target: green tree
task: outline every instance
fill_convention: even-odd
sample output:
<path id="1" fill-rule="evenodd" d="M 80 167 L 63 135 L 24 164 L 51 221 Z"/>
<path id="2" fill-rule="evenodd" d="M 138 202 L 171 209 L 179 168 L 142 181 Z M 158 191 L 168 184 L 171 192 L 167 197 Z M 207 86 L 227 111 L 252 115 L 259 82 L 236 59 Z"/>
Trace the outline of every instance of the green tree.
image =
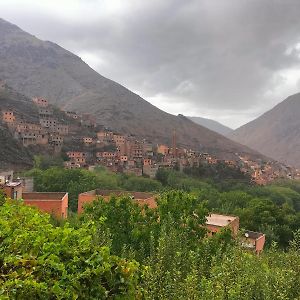
<path id="1" fill-rule="evenodd" d="M 98 246 L 98 232 L 93 223 L 87 222 L 77 229 L 70 227 L 68 223 L 61 227 L 55 227 L 49 223 L 49 215 L 40 213 L 35 209 L 25 206 L 21 203 L 10 201 L 0 207 L 0 299 L 129 299 L 133 299 L 137 292 L 137 272 L 138 264 L 111 255 L 108 246 Z"/>

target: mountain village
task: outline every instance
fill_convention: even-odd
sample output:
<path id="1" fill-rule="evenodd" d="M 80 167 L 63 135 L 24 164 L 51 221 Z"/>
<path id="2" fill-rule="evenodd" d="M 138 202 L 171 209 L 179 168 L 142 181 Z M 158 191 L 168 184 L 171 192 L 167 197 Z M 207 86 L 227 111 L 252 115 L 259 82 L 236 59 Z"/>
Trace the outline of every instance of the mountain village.
<path id="1" fill-rule="evenodd" d="M 181 148 L 176 141 L 176 128 L 172 134 L 172 145 L 160 144 L 155 145 L 150 141 L 128 134 L 118 133 L 102 125 L 97 124 L 94 116 L 90 114 L 80 114 L 70 111 L 62 111 L 49 104 L 47 99 L 40 97 L 36 97 L 31 100 L 38 109 L 38 116 L 35 116 L 39 123 L 28 123 L 22 115 L 16 113 L 13 108 L 1 111 L 1 120 L 8 128 L 15 138 L 21 142 L 24 147 L 37 148 L 39 152 L 65 156 L 64 168 L 86 168 L 91 170 L 96 166 L 102 166 L 113 172 L 132 174 L 139 176 L 145 175 L 154 178 L 159 168 L 176 168 L 182 171 L 185 168 L 222 163 L 232 168 L 237 168 L 242 172 L 251 176 L 252 181 L 258 184 L 263 185 L 276 179 L 285 178 L 293 179 L 299 177 L 299 172 L 294 168 L 272 161 L 254 160 L 235 152 L 236 160 L 220 160 L 208 153 L 203 153 L 190 149 Z"/>

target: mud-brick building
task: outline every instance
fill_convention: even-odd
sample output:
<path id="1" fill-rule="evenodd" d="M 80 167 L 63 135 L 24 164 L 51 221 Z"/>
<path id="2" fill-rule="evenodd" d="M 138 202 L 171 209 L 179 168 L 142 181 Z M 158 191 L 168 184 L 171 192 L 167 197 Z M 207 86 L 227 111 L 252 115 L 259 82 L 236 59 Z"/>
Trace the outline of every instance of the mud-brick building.
<path id="1" fill-rule="evenodd" d="M 80 118 L 80 117 L 76 112 L 70 111 L 64 111 L 67 116 L 71 118 L 76 120 Z"/>
<path id="2" fill-rule="evenodd" d="M 68 135 L 69 131 L 69 127 L 68 125 L 60 124 L 56 124 L 55 131 L 56 132 L 61 135 Z"/>
<path id="3" fill-rule="evenodd" d="M 130 157 L 133 158 L 142 158 L 143 156 L 143 147 L 141 143 L 137 141 L 131 141 L 130 144 Z"/>
<path id="4" fill-rule="evenodd" d="M 68 193 L 52 192 L 41 193 L 37 192 L 32 192 L 34 193 L 23 193 L 22 197 L 24 201 L 24 204 L 31 206 L 34 206 L 40 209 L 41 211 L 49 213 L 58 218 L 63 218 L 61 219 L 67 218 L 68 214 Z"/>
<path id="5" fill-rule="evenodd" d="M 125 144 L 126 139 L 125 136 L 118 134 L 113 134 L 113 140 L 117 146 Z"/>
<path id="6" fill-rule="evenodd" d="M 151 178 L 155 178 L 156 175 L 159 168 L 157 165 L 144 165 L 142 171 L 143 169 L 143 174 L 149 176 Z"/>
<path id="7" fill-rule="evenodd" d="M 157 153 L 164 155 L 168 155 L 170 150 L 168 146 L 166 145 L 161 144 L 157 146 Z"/>
<path id="8" fill-rule="evenodd" d="M 3 110 L 2 113 L 2 120 L 3 122 L 11 124 L 11 123 L 15 123 L 16 119 L 16 117 L 13 111 L 11 110 Z"/>
<path id="9" fill-rule="evenodd" d="M 243 235 L 241 239 L 242 244 L 241 242 L 243 248 L 253 251 L 258 255 L 261 253 L 264 247 L 265 241 L 265 234 L 258 232 L 257 232 L 246 230 Z"/>
<path id="10" fill-rule="evenodd" d="M 139 192 L 128 191 L 112 190 L 105 190 L 98 189 L 94 190 L 79 194 L 78 199 L 78 214 L 82 213 L 84 208 L 85 204 L 93 202 L 95 200 L 99 197 L 104 198 L 105 202 L 110 200 L 112 196 L 128 196 L 133 201 L 140 205 L 146 205 L 151 208 L 155 208 L 157 207 L 155 194 L 151 193 Z"/>
<path id="11" fill-rule="evenodd" d="M 43 127 L 39 124 L 31 123 L 22 122 L 18 122 L 17 126 L 16 127 L 16 132 L 21 133 L 25 132 L 30 131 L 40 132 L 43 131 Z"/>
<path id="12" fill-rule="evenodd" d="M 102 130 L 97 132 L 97 138 L 100 143 L 110 143 L 114 142 L 114 137 L 113 132 L 104 130 Z"/>
<path id="13" fill-rule="evenodd" d="M 53 116 L 53 110 L 51 108 L 47 107 L 39 107 L 39 118 L 45 118 L 43 119 L 52 118 Z"/>
<path id="14" fill-rule="evenodd" d="M 13 199 L 19 199 L 22 197 L 22 193 L 23 189 L 21 182 L 16 182 L 10 181 L 12 182 L 7 182 L 3 184 L 0 185 L 0 189 L 3 190 L 6 196 L 7 197 Z"/>
<path id="15" fill-rule="evenodd" d="M 47 119 L 49 118 L 43 119 L 45 118 L 40 118 L 40 123 L 42 127 L 46 128 L 51 131 L 55 131 L 56 129 L 56 125 L 57 127 L 58 121 L 55 119 L 51 118 Z"/>
<path id="16" fill-rule="evenodd" d="M 73 162 L 75 164 L 79 164 L 81 166 L 86 164 L 86 160 L 88 156 L 86 152 L 72 151 L 70 151 L 66 153 L 72 163 Z"/>
<path id="17" fill-rule="evenodd" d="M 56 133 L 54 133 L 50 135 L 50 137 L 49 141 L 52 146 L 62 146 L 63 144 L 64 139 L 63 136 L 60 135 Z"/>
<path id="18" fill-rule="evenodd" d="M 206 223 L 206 227 L 208 231 L 208 235 L 211 236 L 218 232 L 222 229 L 224 228 L 228 228 L 232 231 L 232 235 L 235 236 L 237 235 L 239 228 L 239 218 L 236 216 L 225 215 L 210 213 L 207 217 Z"/>
<path id="19" fill-rule="evenodd" d="M 47 145 L 49 141 L 48 140 L 48 135 L 46 132 L 42 131 L 34 131 L 28 130 L 24 132 L 15 132 L 15 137 L 22 141 L 23 146 L 28 147 L 26 146 L 33 145 Z"/>
<path id="20" fill-rule="evenodd" d="M 31 100 L 39 107 L 48 107 L 49 103 L 47 99 L 40 97 L 35 97 Z"/>
<path id="21" fill-rule="evenodd" d="M 94 142 L 93 138 L 91 137 L 83 137 L 83 143 L 87 146 L 89 146 L 93 144 Z"/>

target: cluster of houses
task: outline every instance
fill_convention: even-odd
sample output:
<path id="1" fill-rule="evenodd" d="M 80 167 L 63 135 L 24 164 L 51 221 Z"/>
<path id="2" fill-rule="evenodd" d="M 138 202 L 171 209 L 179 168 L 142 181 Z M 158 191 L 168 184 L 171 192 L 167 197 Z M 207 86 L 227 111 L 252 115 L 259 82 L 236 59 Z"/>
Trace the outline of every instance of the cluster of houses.
<path id="1" fill-rule="evenodd" d="M 13 132 L 15 138 L 22 142 L 23 146 L 27 147 L 31 145 L 51 146 L 55 152 L 59 153 L 63 144 L 64 137 L 69 134 L 69 126 L 66 124 L 64 124 L 54 117 L 54 113 L 53 108 L 49 105 L 48 100 L 43 98 L 37 97 L 33 99 L 33 103 L 37 106 L 38 112 L 38 118 L 39 122 L 33 123 L 28 122 L 18 116 L 13 109 L 2 110 L 2 122 L 7 124 L 8 128 Z"/>
<path id="2" fill-rule="evenodd" d="M 14 180 L 13 175 L 13 171 L 8 171 L 6 172 L 0 172 L 0 189 L 4 192 L 6 196 L 12 199 L 22 199 L 25 205 L 37 207 L 40 211 L 48 213 L 59 219 L 66 219 L 68 216 L 68 193 L 62 192 L 47 192 L 43 193 L 39 192 L 33 192 L 33 186 L 32 181 L 28 182 L 19 178 Z M 242 234 L 239 229 L 239 218 L 235 216 L 212 213 L 207 216 L 205 226 L 207 230 L 207 235 L 212 236 L 224 228 L 229 228 L 234 238 L 240 237 L 239 238 L 243 247 L 252 251 L 259 255 L 263 249 L 265 241 L 265 235 L 262 233 L 250 231 L 244 231 Z M 107 201 L 109 201 L 112 196 L 120 196 L 124 195 L 129 196 L 129 201 L 133 201 L 139 205 L 143 206 L 145 205 L 154 210 L 157 206 L 156 199 L 158 196 L 152 193 L 112 190 L 105 190 L 97 189 L 79 194 L 78 199 L 78 214 L 81 214 L 84 210 L 84 206 L 100 197 Z"/>
<path id="3" fill-rule="evenodd" d="M 117 172 L 129 174 L 134 174 L 138 176 L 146 175 L 153 179 L 159 168 L 172 168 L 176 167 L 181 171 L 189 167 L 198 167 L 202 165 L 212 165 L 220 163 L 224 163 L 229 167 L 238 169 L 244 173 L 250 175 L 254 183 L 264 185 L 274 180 L 282 178 L 291 179 L 297 178 L 296 169 L 271 161 L 264 162 L 260 160 L 255 161 L 249 157 L 242 156 L 236 153 L 237 160 L 220 160 L 210 154 L 178 147 L 174 142 L 171 147 L 164 144 L 155 145 L 145 139 L 139 140 L 132 136 L 116 133 L 107 129 L 102 129 L 97 131 L 95 137 L 84 137 L 81 142 L 85 145 L 84 151 L 69 151 L 66 153 L 69 159 L 65 164 L 65 168 L 78 168 L 82 167 L 91 168 L 98 165 L 102 166 L 113 172 Z"/>
<path id="4" fill-rule="evenodd" d="M 172 168 L 176 167 L 180 170 L 189 167 L 196 167 L 207 164 L 215 164 L 222 162 L 233 168 L 238 168 L 243 172 L 249 174 L 254 182 L 258 184 L 265 184 L 277 178 L 295 178 L 296 174 L 293 169 L 274 162 L 255 161 L 236 153 L 236 160 L 220 160 L 207 153 L 176 147 L 176 132 L 173 133 L 172 146 L 161 144 L 156 145 L 145 139 L 138 139 L 134 136 L 115 132 L 97 124 L 94 116 L 90 114 L 80 114 L 70 111 L 59 112 L 65 118 L 58 118 L 48 100 L 40 97 L 31 99 L 38 109 L 38 123 L 29 123 L 18 117 L 13 110 L 6 109 L 1 111 L 1 119 L 13 133 L 15 138 L 20 140 L 25 147 L 32 146 L 43 146 L 57 154 L 61 154 L 63 149 L 68 160 L 64 163 L 65 168 L 92 168 L 96 166 L 102 166 L 111 171 L 139 176 L 146 175 L 153 179 L 159 168 Z"/>
<path id="5" fill-rule="evenodd" d="M 249 157 L 239 155 L 240 169 L 242 172 L 247 173 L 251 175 L 252 179 L 255 183 L 260 185 L 264 185 L 275 180 L 284 178 L 285 179 L 299 179 L 300 175 L 299 171 L 292 167 L 277 163 L 278 162 L 272 161 L 263 162 L 261 161 L 255 161 Z"/>

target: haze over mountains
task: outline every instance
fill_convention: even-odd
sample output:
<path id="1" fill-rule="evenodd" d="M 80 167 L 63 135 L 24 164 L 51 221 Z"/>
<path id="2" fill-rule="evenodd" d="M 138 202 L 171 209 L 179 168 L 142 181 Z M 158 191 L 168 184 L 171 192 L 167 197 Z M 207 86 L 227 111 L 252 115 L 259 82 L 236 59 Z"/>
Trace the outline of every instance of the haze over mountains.
<path id="1" fill-rule="evenodd" d="M 9 86 L 29 97 L 38 96 L 46 97 L 51 103 L 68 110 L 91 113 L 95 115 L 99 123 L 124 133 L 128 133 L 147 138 L 153 142 L 170 143 L 173 130 L 176 130 L 178 144 L 209 152 L 220 157 L 231 157 L 237 152 L 250 154 L 254 156 L 259 155 L 254 151 L 230 140 L 197 124 L 182 116 L 174 116 L 160 110 L 132 92 L 115 82 L 100 75 L 92 69 L 78 57 L 70 52 L 51 42 L 40 40 L 10 23 L 0 18 L 0 78 L 5 80 Z"/>
<path id="2" fill-rule="evenodd" d="M 249 146 L 258 151 L 279 161 L 289 164 L 293 166 L 300 167 L 300 93 L 298 93 L 289 97 L 269 111 L 264 114 L 255 120 L 239 128 L 228 135 L 231 139 Z"/>
<path id="3" fill-rule="evenodd" d="M 187 117 L 191 120 L 196 123 L 209 129 L 225 136 L 234 131 L 230 128 L 214 120 L 206 118 L 200 117 Z"/>

